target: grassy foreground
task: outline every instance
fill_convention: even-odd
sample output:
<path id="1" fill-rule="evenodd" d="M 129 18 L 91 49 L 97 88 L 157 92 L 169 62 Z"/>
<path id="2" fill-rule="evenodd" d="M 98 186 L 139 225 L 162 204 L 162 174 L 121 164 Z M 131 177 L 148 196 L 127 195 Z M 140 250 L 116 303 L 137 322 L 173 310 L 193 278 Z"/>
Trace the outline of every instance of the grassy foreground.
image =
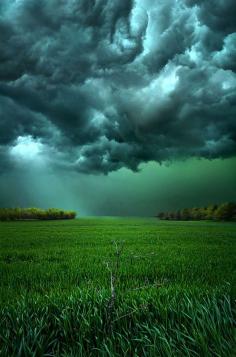
<path id="1" fill-rule="evenodd" d="M 0 222 L 0 266 L 1 270 L 0 291 L 1 296 L 0 315 L 0 356 L 154 356 L 233 356 L 235 347 L 234 310 L 236 278 L 235 274 L 236 258 L 236 223 L 158 221 L 154 219 L 136 219 L 102 218 L 100 219 L 80 219 L 72 221 L 20 222 Z M 115 282 L 115 298 L 111 300 L 110 269 L 115 275 L 116 265 L 115 248 L 111 241 L 124 242 L 123 251 L 118 261 L 119 267 Z"/>

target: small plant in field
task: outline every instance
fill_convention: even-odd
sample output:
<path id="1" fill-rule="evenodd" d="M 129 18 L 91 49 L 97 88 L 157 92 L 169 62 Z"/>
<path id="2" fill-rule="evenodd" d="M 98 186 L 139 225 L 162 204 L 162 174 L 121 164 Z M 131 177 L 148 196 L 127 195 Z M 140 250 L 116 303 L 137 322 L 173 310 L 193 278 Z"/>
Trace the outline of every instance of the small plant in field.
<path id="1" fill-rule="evenodd" d="M 111 295 L 108 302 L 107 307 L 107 316 L 106 327 L 111 331 L 113 327 L 113 323 L 121 319 L 131 315 L 137 311 L 137 309 L 133 309 L 132 311 L 128 313 L 123 316 L 118 316 L 115 312 L 115 304 L 118 292 L 121 291 L 119 284 L 120 277 L 121 259 L 122 255 L 124 251 L 125 243 L 124 241 L 118 242 L 113 240 L 114 252 L 112 256 L 112 260 L 106 263 L 106 267 L 110 274 L 110 287 Z M 164 285 L 164 281 L 161 283 L 155 283 L 151 284 L 147 281 L 145 285 L 127 290 L 127 292 L 147 289 L 154 288 L 158 288 Z M 146 303 L 144 303 L 138 308 L 144 310 L 147 308 Z M 134 257 L 139 258 L 148 257 L 146 256 L 139 255 Z M 151 253 L 151 254 L 147 256 L 152 256 L 155 254 Z"/>
<path id="2" fill-rule="evenodd" d="M 112 328 L 112 318 L 114 309 L 117 290 L 117 284 L 119 277 L 119 272 L 121 260 L 121 256 L 124 248 L 124 242 L 119 243 L 115 241 L 114 240 L 113 244 L 115 248 L 114 256 L 114 260 L 110 262 L 106 262 L 106 264 L 107 268 L 110 273 L 110 280 L 111 296 L 108 303 L 107 308 L 107 325 L 111 330 Z"/>

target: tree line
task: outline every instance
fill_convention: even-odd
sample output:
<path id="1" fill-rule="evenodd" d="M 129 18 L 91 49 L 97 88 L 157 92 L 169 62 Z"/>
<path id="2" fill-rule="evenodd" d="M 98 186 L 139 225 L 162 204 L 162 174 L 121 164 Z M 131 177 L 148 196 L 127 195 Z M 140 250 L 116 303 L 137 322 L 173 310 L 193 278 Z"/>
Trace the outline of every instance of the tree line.
<path id="1" fill-rule="evenodd" d="M 76 212 L 72 211 L 68 211 L 55 208 L 44 209 L 34 208 L 0 208 L 0 221 L 5 221 L 26 220 L 51 220 L 70 219 L 74 219 L 76 216 Z"/>
<path id="2" fill-rule="evenodd" d="M 219 205 L 215 204 L 216 205 L 211 205 L 204 207 L 183 208 L 182 210 L 166 212 L 161 212 L 156 216 L 162 220 L 204 220 L 227 221 L 236 221 L 236 203 L 228 202 Z"/>

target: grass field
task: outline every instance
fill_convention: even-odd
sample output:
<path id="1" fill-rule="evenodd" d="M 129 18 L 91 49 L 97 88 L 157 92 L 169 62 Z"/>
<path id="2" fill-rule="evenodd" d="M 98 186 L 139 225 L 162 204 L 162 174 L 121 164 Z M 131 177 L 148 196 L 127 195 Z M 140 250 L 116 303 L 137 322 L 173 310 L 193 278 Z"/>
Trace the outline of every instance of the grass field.
<path id="1" fill-rule="evenodd" d="M 159 221 L 155 219 L 109 218 L 92 219 L 82 218 L 74 221 L 18 222 L 0 222 L 1 277 L 0 286 L 1 299 L 0 326 L 0 356 L 7 356 L 151 356 L 233 356 L 235 347 L 234 306 L 236 295 L 236 223 L 196 222 L 177 222 Z M 110 269 L 115 277 L 115 297 L 111 300 Z M 116 258 L 114 240 L 118 245 L 123 242 L 123 250 L 119 259 Z M 116 262 L 119 266 L 116 274 Z"/>

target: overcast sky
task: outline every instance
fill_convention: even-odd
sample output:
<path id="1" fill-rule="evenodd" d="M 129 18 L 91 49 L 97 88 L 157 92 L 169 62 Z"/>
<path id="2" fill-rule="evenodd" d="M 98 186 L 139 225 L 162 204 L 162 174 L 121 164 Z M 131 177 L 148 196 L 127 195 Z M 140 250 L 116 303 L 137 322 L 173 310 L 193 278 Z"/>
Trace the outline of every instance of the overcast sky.
<path id="1" fill-rule="evenodd" d="M 0 0 L 0 206 L 56 206 L 75 209 L 85 215 L 151 215 L 161 210 L 236 199 L 236 39 L 236 0 Z"/>

